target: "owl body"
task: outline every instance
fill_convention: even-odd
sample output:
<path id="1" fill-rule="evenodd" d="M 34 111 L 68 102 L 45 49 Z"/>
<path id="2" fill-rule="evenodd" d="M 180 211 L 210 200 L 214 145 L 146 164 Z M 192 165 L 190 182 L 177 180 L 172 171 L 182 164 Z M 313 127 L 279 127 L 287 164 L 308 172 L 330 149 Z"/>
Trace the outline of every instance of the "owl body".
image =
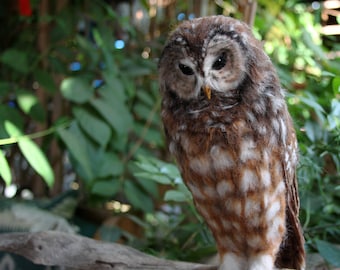
<path id="1" fill-rule="evenodd" d="M 170 152 L 174 155 L 184 180 L 192 194 L 196 208 L 203 217 L 214 236 L 220 256 L 220 270 L 270 270 L 275 266 L 298 269 L 304 269 L 304 258 L 303 239 L 298 219 L 299 203 L 298 199 L 295 172 L 297 161 L 297 144 L 294 129 L 284 99 L 284 95 L 269 57 L 263 52 L 260 42 L 255 39 L 246 25 L 234 19 L 221 16 L 213 16 L 185 22 L 172 33 L 164 50 L 159 62 L 160 87 L 162 98 L 162 118 Z"/>

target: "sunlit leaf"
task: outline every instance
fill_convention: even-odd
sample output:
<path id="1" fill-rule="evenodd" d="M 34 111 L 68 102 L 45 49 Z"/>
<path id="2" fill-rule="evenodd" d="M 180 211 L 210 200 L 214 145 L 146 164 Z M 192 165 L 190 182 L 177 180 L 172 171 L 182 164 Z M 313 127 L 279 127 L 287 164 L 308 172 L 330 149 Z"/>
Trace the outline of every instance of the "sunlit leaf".
<path id="1" fill-rule="evenodd" d="M 36 96 L 31 93 L 27 91 L 20 91 L 17 96 L 18 103 L 22 110 L 23 110 L 27 115 L 32 108 L 32 107 L 38 103 L 38 100 Z"/>
<path id="2" fill-rule="evenodd" d="M 18 145 L 22 153 L 28 162 L 32 167 L 44 180 L 49 187 L 52 187 L 54 180 L 54 175 L 53 170 L 45 155 L 37 144 L 27 137 L 22 137 L 18 141 Z M 12 122 L 6 121 L 5 123 L 5 127 L 10 136 L 15 137 L 23 136 L 23 134 Z"/>
<path id="3" fill-rule="evenodd" d="M 340 77 L 335 77 L 334 79 L 333 77 L 332 85 L 333 91 L 335 95 L 339 94 L 340 92 Z"/>
<path id="4" fill-rule="evenodd" d="M 91 86 L 85 79 L 78 77 L 70 77 L 65 79 L 64 79 L 61 84 L 61 92 L 64 97 L 69 100 L 80 104 L 87 102 L 93 95 L 94 90 Z"/>
<path id="5" fill-rule="evenodd" d="M 40 147 L 31 140 L 30 140 L 26 138 L 24 139 L 20 139 L 18 142 L 19 147 L 25 157 L 29 163 L 38 174 L 45 180 L 46 184 L 50 187 L 52 187 L 54 182 L 54 175 L 53 170 L 48 161 L 45 155 L 41 150 Z"/>
<path id="6" fill-rule="evenodd" d="M 11 183 L 12 179 L 11 170 L 6 158 L 2 150 L 0 150 L 0 175 L 4 181 L 7 186 L 9 186 Z"/>
<path id="7" fill-rule="evenodd" d="M 0 138 L 6 138 L 10 136 L 6 130 L 5 127 L 5 122 L 6 120 L 14 124 L 20 129 L 24 128 L 23 127 L 23 120 L 18 110 L 14 108 L 4 105 L 0 104 Z"/>
<path id="8" fill-rule="evenodd" d="M 46 114 L 46 112 L 40 104 L 38 99 L 36 95 L 35 96 L 32 92 L 25 90 L 18 90 L 17 93 L 17 101 L 19 106 L 23 111 L 25 113 L 31 116 L 32 118 L 41 122 L 45 120 Z"/>
<path id="9" fill-rule="evenodd" d="M 306 46 L 312 50 L 315 55 L 315 57 L 318 57 L 324 61 L 328 62 L 328 59 L 326 55 L 320 46 L 317 45 L 313 40 L 311 33 L 304 29 L 302 32 L 302 40 L 306 45 Z"/>

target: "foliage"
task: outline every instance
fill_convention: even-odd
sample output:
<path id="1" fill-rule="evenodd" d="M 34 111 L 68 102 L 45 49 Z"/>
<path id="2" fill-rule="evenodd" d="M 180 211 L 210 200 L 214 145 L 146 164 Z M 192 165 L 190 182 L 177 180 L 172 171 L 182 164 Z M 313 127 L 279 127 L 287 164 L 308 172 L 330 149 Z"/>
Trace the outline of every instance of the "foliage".
<path id="1" fill-rule="evenodd" d="M 160 103 L 156 78 L 156 59 L 171 23 L 166 21 L 166 30 L 158 36 L 153 33 L 146 34 L 128 18 L 117 14 L 111 6 L 99 0 L 91 1 L 72 1 L 66 7 L 56 3 L 51 4 L 47 15 L 43 13 L 38 1 L 31 1 L 35 12 L 30 17 L 10 16 L 6 26 L 14 29 L 1 46 L 0 63 L 0 175 L 6 185 L 13 183 L 24 187 L 28 186 L 27 179 L 35 170 L 49 187 L 62 183 L 69 190 L 68 176 L 77 175 L 70 180 L 80 184 L 81 201 L 79 205 L 85 204 L 100 210 L 109 201 L 114 200 L 131 205 L 132 209 L 128 216 L 143 229 L 145 235 L 137 237 L 117 229 L 107 231 L 115 240 L 122 235 L 131 244 L 145 251 L 166 257 L 187 260 L 197 260 L 212 254 L 216 251 L 212 237 L 194 207 L 190 194 L 181 179 L 180 174 L 166 152 L 161 130 L 159 109 Z M 320 36 L 319 11 L 305 12 L 310 6 L 293 1 L 260 1 L 254 27 L 255 34 L 265 41 L 264 46 L 277 68 L 282 84 L 287 90 L 287 101 L 296 126 L 300 149 L 300 166 L 298 170 L 301 204 L 301 218 L 309 251 L 319 251 L 331 265 L 338 266 L 340 255 L 334 244 L 340 242 L 339 218 L 340 212 L 340 100 L 340 65 L 337 58 L 330 59 L 328 52 L 339 50 L 339 45 L 334 40 Z M 66 173 L 61 178 L 57 177 L 53 148 L 54 143 L 61 152 L 58 159 Z M 192 16 L 189 6 L 183 2 L 168 13 Z M 225 1 L 220 1 L 218 12 L 237 11 Z M 123 50 L 113 44 L 122 39 L 126 44 Z M 48 39 L 42 39 L 43 30 L 48 25 Z M 143 0 L 143 8 L 152 8 Z"/>
<path id="2" fill-rule="evenodd" d="M 17 142 L 22 153 L 35 171 L 40 174 L 48 185 L 52 187 L 54 179 L 51 166 L 46 155 L 47 149 L 41 150 L 37 144 L 31 140 L 34 134 L 24 136 L 30 126 L 49 125 L 51 112 L 44 109 L 48 106 L 55 110 L 62 110 L 49 129 L 54 131 L 53 138 L 49 132 L 41 132 L 35 135 L 50 135 L 44 140 L 47 144 L 54 138 L 58 139 L 60 147 L 68 151 L 72 166 L 76 173 L 88 202 L 97 206 L 119 194 L 123 200 L 127 200 L 137 209 L 148 212 L 153 210 L 153 197 L 156 193 L 156 185 L 151 182 L 147 185 L 133 178 L 129 161 L 139 152 L 150 153 L 150 147 L 163 147 L 163 142 L 159 129 L 159 117 L 157 111 L 159 107 L 157 83 L 151 79 L 155 71 L 156 64 L 150 59 L 144 60 L 140 55 L 146 45 L 130 42 L 123 51 L 114 47 L 116 39 L 112 34 L 116 28 L 124 29 L 130 40 L 138 39 L 138 35 L 125 18 L 119 18 L 111 7 L 99 1 L 86 1 L 85 5 L 76 3 L 49 15 L 48 21 L 54 25 L 51 32 L 46 51 L 42 55 L 34 45 L 21 51 L 29 36 L 32 37 L 37 25 L 34 18 L 24 18 L 26 27 L 14 43 L 1 54 L 2 71 L 1 88 L 1 110 L 12 112 L 1 114 L 0 137 L 5 139 L 2 144 Z M 1 175 L 8 186 L 12 180 L 6 156 L 10 158 L 15 148 L 4 145 L 1 152 Z M 44 96 L 53 101 L 45 103 L 37 98 L 41 87 Z M 60 93 L 63 99 L 61 104 L 52 103 Z M 79 20 L 83 28 L 74 27 Z M 112 21 L 121 23 L 109 26 Z M 38 16 L 38 21 L 44 19 Z"/>
<path id="3" fill-rule="evenodd" d="M 164 203 L 159 210 L 146 216 L 146 223 L 143 224 L 147 241 L 142 248 L 152 253 L 157 253 L 170 258 L 174 258 L 189 261 L 196 261 L 202 258 L 216 253 L 216 248 L 211 234 L 205 225 L 203 219 L 197 212 L 193 204 L 191 194 L 183 182 L 177 167 L 172 164 L 151 157 L 139 156 L 136 164 L 139 169 L 135 172 L 135 176 L 145 179 L 145 181 L 154 181 L 163 185 L 167 185 L 167 189 L 164 193 Z"/>

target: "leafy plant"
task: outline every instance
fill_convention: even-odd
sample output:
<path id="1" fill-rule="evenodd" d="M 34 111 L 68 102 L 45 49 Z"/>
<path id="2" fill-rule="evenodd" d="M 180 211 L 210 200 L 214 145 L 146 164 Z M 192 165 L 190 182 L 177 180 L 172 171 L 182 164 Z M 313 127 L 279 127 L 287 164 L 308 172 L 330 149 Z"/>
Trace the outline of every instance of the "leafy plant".
<path id="1" fill-rule="evenodd" d="M 145 179 L 145 181 L 154 181 L 167 187 L 163 197 L 164 201 L 156 212 L 150 213 L 146 216 L 146 221 L 143 225 L 147 242 L 142 248 L 147 251 L 154 254 L 157 253 L 168 258 L 179 259 L 189 261 L 195 261 L 216 253 L 216 248 L 211 233 L 204 224 L 202 217 L 197 212 L 193 203 L 191 194 L 184 184 L 177 168 L 174 164 L 165 162 L 152 157 L 139 156 L 136 162 L 136 166 L 140 169 L 135 172 L 135 176 L 139 178 Z"/>
<path id="2" fill-rule="evenodd" d="M 75 3 L 66 8 L 62 6 L 59 11 L 50 14 L 46 23 L 50 23 L 51 31 L 45 45 L 46 49 L 41 56 L 38 49 L 33 46 L 25 50 L 19 50 L 39 25 L 27 18 L 26 27 L 14 44 L 3 52 L 0 57 L 3 68 L 0 89 L 3 89 L 1 109 L 6 113 L 2 114 L 0 133 L 4 147 L 1 156 L 1 175 L 8 185 L 12 182 L 10 169 L 12 156 L 17 155 L 16 148 L 8 146 L 8 142 L 18 143 L 19 148 L 33 168 L 41 175 L 50 188 L 53 184 L 54 176 L 53 170 L 48 160 L 50 156 L 45 154 L 51 141 L 57 139 L 60 148 L 69 154 L 72 167 L 77 174 L 76 181 L 80 181 L 87 203 L 100 206 L 106 201 L 119 197 L 124 201 L 128 201 L 138 210 L 149 212 L 153 210 L 153 199 L 157 186 L 151 182 L 147 185 L 132 176 L 130 161 L 138 152 L 149 153 L 151 148 L 163 146 L 163 140 L 158 130 L 159 117 L 157 112 L 159 108 L 157 84 L 152 79 L 156 66 L 152 59 L 145 59 L 140 56 L 146 44 L 134 44 L 132 40 L 137 39 L 138 34 L 129 24 L 128 20 L 120 18 L 109 5 L 104 4 L 100 1 L 86 1 L 85 5 Z M 118 27 L 126 32 L 126 46 L 123 51 L 114 46 L 116 39 L 113 34 Z M 30 139 L 38 137 L 40 144 L 46 144 L 43 150 Z M 34 130 L 42 126 L 47 128 L 29 135 L 29 127 Z M 44 20 L 43 15 L 38 13 L 37 19 Z M 82 26 L 75 29 L 76 22 L 80 22 Z M 44 96 L 44 100 L 39 100 L 36 95 Z M 53 109 L 46 112 L 44 107 L 49 107 Z M 110 27 L 108 22 L 118 22 Z M 16 81 L 22 74 L 24 79 Z M 56 116 L 52 110 L 60 111 Z M 31 81 L 36 88 L 30 88 Z M 50 4 L 58 8 L 59 4 Z M 82 12 L 72 13 L 77 9 Z M 64 179 L 56 179 L 60 183 Z"/>

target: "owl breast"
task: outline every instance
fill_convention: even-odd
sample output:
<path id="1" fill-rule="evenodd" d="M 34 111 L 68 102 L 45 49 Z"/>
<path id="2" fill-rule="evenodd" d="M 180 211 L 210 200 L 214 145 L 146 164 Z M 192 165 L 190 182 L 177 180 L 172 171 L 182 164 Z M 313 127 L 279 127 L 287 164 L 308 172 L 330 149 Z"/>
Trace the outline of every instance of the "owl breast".
<path id="1" fill-rule="evenodd" d="M 242 255 L 252 252 L 259 253 L 271 250 L 273 257 L 278 250 L 277 243 L 281 242 L 285 229 L 285 185 L 283 179 L 283 169 L 281 161 L 282 147 L 279 129 L 286 128 L 277 120 L 277 130 L 257 116 L 243 104 L 241 100 L 234 100 L 232 104 L 229 99 L 228 106 L 223 102 L 210 102 L 211 105 L 204 104 L 200 106 L 177 103 L 177 107 L 169 110 L 163 105 L 163 119 L 168 139 L 170 152 L 176 157 L 183 179 L 193 195 L 196 207 L 214 234 L 220 253 L 229 252 Z M 227 107 L 222 111 L 222 106 Z M 251 235 L 245 239 L 245 235 Z"/>

